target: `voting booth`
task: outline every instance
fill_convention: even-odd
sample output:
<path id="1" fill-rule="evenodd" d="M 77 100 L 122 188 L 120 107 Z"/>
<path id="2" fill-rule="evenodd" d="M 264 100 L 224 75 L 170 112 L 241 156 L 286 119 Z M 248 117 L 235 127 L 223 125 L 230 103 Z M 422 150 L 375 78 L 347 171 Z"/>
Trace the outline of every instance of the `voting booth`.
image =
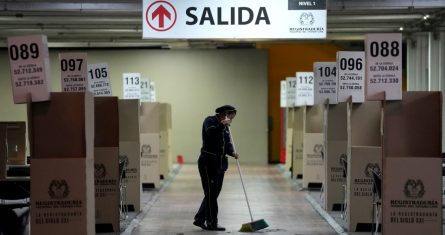
<path id="1" fill-rule="evenodd" d="M 6 126 L 2 125 L 0 125 L 0 179 L 5 179 L 6 177 L 6 166 L 7 158 L 6 143 Z"/>
<path id="2" fill-rule="evenodd" d="M 325 110 L 326 113 L 324 123 L 325 121 L 325 157 L 324 161 L 325 165 L 325 182 L 324 186 L 325 208 L 328 211 L 337 211 L 343 208 L 345 199 L 344 186 L 346 182 L 346 170 L 345 165 L 341 163 L 343 160 L 347 160 L 347 141 L 348 137 L 347 130 L 347 113 L 348 103 L 340 103 L 335 105 L 331 105 L 327 104 Z"/>
<path id="3" fill-rule="evenodd" d="M 292 139 L 292 174 L 293 178 L 302 179 L 303 177 L 303 151 L 304 123 L 306 111 L 306 106 L 298 107 L 294 108 L 294 119 Z"/>
<path id="4" fill-rule="evenodd" d="M 118 97 L 94 97 L 95 107 L 95 124 L 94 147 L 94 168 L 95 190 L 95 203 L 96 233 L 113 233 L 120 232 L 119 214 L 119 201 L 120 197 L 119 188 L 119 124 Z"/>
<path id="5" fill-rule="evenodd" d="M 140 117 L 141 153 L 141 182 L 143 188 L 158 188 L 160 185 L 160 138 L 160 130 L 161 108 L 159 102 L 142 102 L 140 108 Z"/>
<path id="6" fill-rule="evenodd" d="M 30 103 L 28 116 L 30 129 L 29 133 L 30 147 L 32 159 L 31 170 L 31 234 L 35 235 L 62 234 L 70 234 L 75 235 L 82 234 L 95 235 L 94 163 L 94 101 L 91 93 L 62 93 L 57 92 L 49 94 L 51 98 L 49 101 Z"/>
<path id="7" fill-rule="evenodd" d="M 285 132 L 285 145 L 286 153 L 285 151 L 286 156 L 286 160 L 284 165 L 285 167 L 285 171 L 287 171 L 291 169 L 292 168 L 293 142 L 294 119 L 294 108 L 287 108 L 285 109 L 286 117 L 286 124 L 284 128 Z"/>
<path id="8" fill-rule="evenodd" d="M 306 106 L 305 119 L 304 123 L 303 144 L 303 188 L 321 188 L 323 182 L 324 176 L 323 154 L 324 148 L 324 136 L 323 129 L 324 105 L 315 105 L 313 106 Z"/>
<path id="9" fill-rule="evenodd" d="M 346 221 L 348 231 L 354 232 L 363 231 L 371 231 L 373 220 L 373 184 L 372 171 L 380 172 L 382 168 L 382 140 L 381 133 L 382 101 L 367 101 L 358 104 L 349 103 L 348 116 L 347 168 Z"/>
<path id="10" fill-rule="evenodd" d="M 139 119 L 139 100 L 136 99 L 118 100 L 119 120 L 119 157 L 125 160 L 125 176 L 124 180 L 126 185 L 126 201 L 124 206 L 130 211 L 134 211 L 137 212 L 141 210 L 141 200 L 142 188 L 140 178 L 140 153 L 140 142 Z"/>
<path id="11" fill-rule="evenodd" d="M 384 122 L 385 133 L 384 137 L 383 166 L 382 178 L 383 182 L 382 190 L 383 196 L 382 202 L 383 212 L 382 226 L 383 234 L 405 234 L 409 235 L 420 234 L 442 235 L 442 194 L 441 190 L 442 174 L 441 144 L 442 140 L 442 96 L 440 92 L 404 92 L 402 101 L 386 101 L 384 108 L 385 117 Z"/>
<path id="12" fill-rule="evenodd" d="M 172 109 L 171 104 L 167 103 L 160 103 L 160 144 L 159 148 L 160 170 L 160 178 L 163 179 L 167 177 L 172 168 L 173 162 L 172 151 L 171 153 L 172 145 Z"/>

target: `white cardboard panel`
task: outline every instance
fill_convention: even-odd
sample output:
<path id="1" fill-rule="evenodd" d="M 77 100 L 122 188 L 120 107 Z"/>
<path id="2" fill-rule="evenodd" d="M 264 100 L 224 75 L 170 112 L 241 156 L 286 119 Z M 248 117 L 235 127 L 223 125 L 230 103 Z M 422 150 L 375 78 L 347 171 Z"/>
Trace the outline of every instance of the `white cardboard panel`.
<path id="1" fill-rule="evenodd" d="M 441 158 L 415 157 L 389 157 L 385 159 L 385 167 L 383 173 L 383 234 L 398 234 L 415 235 L 419 234 L 438 235 L 442 235 L 442 205 L 441 182 L 442 178 L 441 169 Z"/>
<path id="2" fill-rule="evenodd" d="M 324 149 L 323 145 L 324 139 L 323 133 L 304 133 L 303 146 L 303 188 L 307 188 L 309 183 L 323 183 L 324 177 L 324 168 L 323 161 L 321 153 Z"/>
<path id="3" fill-rule="evenodd" d="M 61 234 L 74 235 L 82 234 L 95 235 L 95 216 L 94 177 L 86 172 L 93 172 L 93 160 L 84 158 L 58 158 L 40 159 L 36 158 L 32 160 L 31 171 L 31 176 L 32 180 L 31 187 L 31 234 L 38 235 L 57 235 Z"/>
<path id="4" fill-rule="evenodd" d="M 347 229 L 352 232 L 356 231 L 357 227 L 359 223 L 368 224 L 372 224 L 373 214 L 373 195 L 372 191 L 373 181 L 371 170 L 373 169 L 381 171 L 382 167 L 382 147 L 353 146 L 351 150 L 351 154 L 348 158 L 347 185 Z"/>
<path id="5" fill-rule="evenodd" d="M 141 202 L 142 188 L 140 176 L 140 161 L 141 163 L 140 156 L 140 143 L 135 141 L 119 141 L 119 155 L 128 159 L 128 162 L 126 166 L 126 179 L 125 177 L 127 200 L 127 205 L 133 205 L 136 212 L 141 211 Z"/>
<path id="6" fill-rule="evenodd" d="M 148 183 L 153 183 L 157 189 L 160 185 L 160 161 L 159 157 L 160 149 L 160 134 L 147 134 L 143 133 L 145 134 L 141 134 L 141 166 L 140 170 L 141 174 L 141 184 Z"/>
<path id="7" fill-rule="evenodd" d="M 325 155 L 325 173 L 326 177 L 324 186 L 325 206 L 325 210 L 330 211 L 334 209 L 334 205 L 340 205 L 344 203 L 344 189 L 343 185 L 347 182 L 343 175 L 343 169 L 340 160 L 341 156 L 346 157 L 347 147 L 347 140 L 344 141 L 328 141 L 326 146 Z"/>

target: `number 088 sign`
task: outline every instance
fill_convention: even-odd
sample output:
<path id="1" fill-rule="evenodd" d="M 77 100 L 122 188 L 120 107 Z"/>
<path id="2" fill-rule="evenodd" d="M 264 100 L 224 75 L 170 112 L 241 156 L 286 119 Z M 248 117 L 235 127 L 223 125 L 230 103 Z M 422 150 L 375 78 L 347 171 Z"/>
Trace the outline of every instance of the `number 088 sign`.
<path id="1" fill-rule="evenodd" d="M 49 60 L 47 41 L 46 35 L 33 35 L 31 36 L 27 36 L 9 37 L 7 41 L 8 47 L 10 67 L 11 81 L 12 86 L 14 103 L 25 103 L 29 101 L 28 96 L 33 101 L 42 101 L 49 100 L 50 96 Z"/>
<path id="2" fill-rule="evenodd" d="M 396 33 L 394 34 L 367 34 L 366 37 L 366 84 L 367 82 L 366 91 L 366 100 L 402 100 L 402 38 L 401 34 Z"/>

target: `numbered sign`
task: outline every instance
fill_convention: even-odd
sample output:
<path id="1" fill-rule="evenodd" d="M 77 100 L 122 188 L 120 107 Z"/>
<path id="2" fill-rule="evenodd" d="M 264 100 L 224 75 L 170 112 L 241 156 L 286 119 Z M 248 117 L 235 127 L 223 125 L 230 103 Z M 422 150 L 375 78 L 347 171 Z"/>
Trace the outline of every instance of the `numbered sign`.
<path id="1" fill-rule="evenodd" d="M 144 78 L 142 78 L 141 81 L 141 96 L 140 98 L 141 102 L 149 102 L 151 101 L 150 88 L 150 81 L 148 79 Z"/>
<path id="2" fill-rule="evenodd" d="M 296 75 L 296 106 L 313 105 L 314 103 L 314 73 L 312 72 L 297 72 Z"/>
<path id="3" fill-rule="evenodd" d="M 141 95 L 141 74 L 139 73 L 124 73 L 123 76 L 123 99 L 140 99 Z"/>
<path id="4" fill-rule="evenodd" d="M 287 87 L 286 82 L 287 81 L 283 80 L 281 81 L 280 82 L 280 107 L 282 108 L 286 108 L 287 106 Z"/>
<path id="5" fill-rule="evenodd" d="M 314 62 L 314 75 L 315 79 L 314 88 L 314 104 L 322 104 L 329 100 L 329 104 L 338 104 L 337 97 L 337 71 L 336 62 Z"/>
<path id="6" fill-rule="evenodd" d="M 296 77 L 287 77 L 286 80 L 287 101 L 287 107 L 295 107 L 296 105 Z"/>
<path id="7" fill-rule="evenodd" d="M 112 91 L 108 70 L 108 64 L 106 63 L 102 63 L 98 64 L 92 64 L 88 65 L 88 83 L 89 91 L 93 93 L 95 97 L 96 96 L 110 96 L 112 95 Z"/>
<path id="8" fill-rule="evenodd" d="M 61 73 L 61 84 L 63 92 L 86 92 L 88 83 L 87 78 L 87 53 L 59 53 L 59 61 Z"/>
<path id="9" fill-rule="evenodd" d="M 365 43 L 366 61 L 366 99 L 369 100 L 402 100 L 402 36 L 399 32 L 392 34 L 367 34 Z"/>
<path id="10" fill-rule="evenodd" d="M 44 101 L 50 99 L 50 91 L 51 83 L 49 75 L 50 71 L 49 66 L 49 57 L 47 41 L 47 37 L 43 35 L 34 35 L 30 36 L 8 37 L 7 41 L 10 66 L 10 72 L 14 103 L 18 104 L 27 102 L 29 97 L 33 101 Z"/>
<path id="11" fill-rule="evenodd" d="M 352 96 L 352 102 L 356 103 L 360 103 L 364 102 L 364 96 L 365 62 L 364 60 L 365 56 L 365 52 L 353 52 L 341 51 L 337 53 L 337 59 L 338 81 L 338 102 L 343 102 L 347 101 Z"/>

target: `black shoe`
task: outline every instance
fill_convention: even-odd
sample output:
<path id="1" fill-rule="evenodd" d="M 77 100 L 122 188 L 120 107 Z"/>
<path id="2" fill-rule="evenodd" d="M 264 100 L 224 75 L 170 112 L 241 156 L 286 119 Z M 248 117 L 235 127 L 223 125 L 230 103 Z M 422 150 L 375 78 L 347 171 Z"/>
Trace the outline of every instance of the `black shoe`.
<path id="1" fill-rule="evenodd" d="M 193 225 L 197 226 L 205 230 L 209 230 L 208 229 L 204 222 L 200 222 L 196 220 L 193 222 Z"/>
<path id="2" fill-rule="evenodd" d="M 223 227 L 221 227 L 217 225 L 208 225 L 207 228 L 207 230 L 214 231 L 224 231 L 227 230 Z"/>

